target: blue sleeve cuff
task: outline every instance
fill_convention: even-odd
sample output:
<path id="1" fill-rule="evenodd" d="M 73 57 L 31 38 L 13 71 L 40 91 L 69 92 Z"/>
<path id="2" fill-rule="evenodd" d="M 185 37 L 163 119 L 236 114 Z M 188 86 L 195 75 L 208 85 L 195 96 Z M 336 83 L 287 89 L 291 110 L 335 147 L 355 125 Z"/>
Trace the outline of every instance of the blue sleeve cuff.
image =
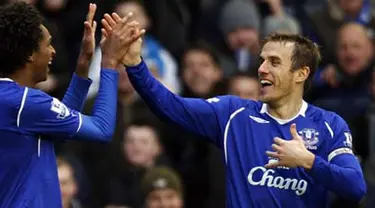
<path id="1" fill-rule="evenodd" d="M 107 73 L 111 74 L 109 73 L 118 74 L 119 73 L 117 69 L 106 68 L 102 68 L 101 71 L 102 72 Z"/>
<path id="2" fill-rule="evenodd" d="M 89 78 L 85 78 L 78 76 L 75 72 L 72 77 L 71 84 L 72 85 L 76 87 L 80 87 L 79 88 L 82 89 L 81 87 L 84 87 L 89 88 L 93 81 Z"/>
<path id="3" fill-rule="evenodd" d="M 145 87 L 148 79 L 152 75 L 148 69 L 146 64 L 142 59 L 141 63 L 135 66 L 125 66 L 126 69 L 130 79 L 136 81 L 137 85 L 142 86 L 140 87 Z"/>

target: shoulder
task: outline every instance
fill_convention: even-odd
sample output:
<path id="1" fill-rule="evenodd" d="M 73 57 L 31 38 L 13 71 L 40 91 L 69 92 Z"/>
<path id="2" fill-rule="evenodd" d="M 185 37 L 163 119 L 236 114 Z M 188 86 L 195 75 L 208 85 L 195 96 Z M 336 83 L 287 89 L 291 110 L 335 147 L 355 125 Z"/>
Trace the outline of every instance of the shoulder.
<path id="1" fill-rule="evenodd" d="M 323 109 L 313 105 L 309 105 L 308 114 L 309 117 L 313 120 L 320 123 L 324 124 L 325 128 L 329 131 L 332 137 L 334 136 L 335 132 L 344 131 L 349 131 L 349 128 L 346 122 L 341 116 L 336 113 L 332 111 L 326 110 Z"/>
<path id="2" fill-rule="evenodd" d="M 48 101 L 52 102 L 53 98 L 46 93 L 40 90 L 31 88 L 26 88 L 25 91 L 25 98 L 27 103 L 38 104 Z"/>

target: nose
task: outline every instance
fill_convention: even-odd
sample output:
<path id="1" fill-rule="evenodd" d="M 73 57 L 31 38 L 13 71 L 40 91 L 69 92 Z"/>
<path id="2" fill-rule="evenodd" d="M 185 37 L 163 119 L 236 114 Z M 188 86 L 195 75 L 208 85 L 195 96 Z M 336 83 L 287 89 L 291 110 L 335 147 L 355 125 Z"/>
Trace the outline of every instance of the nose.
<path id="1" fill-rule="evenodd" d="M 267 68 L 266 61 L 262 61 L 264 62 L 259 66 L 258 71 L 259 74 L 265 74 L 269 73 L 268 66 Z"/>
<path id="2" fill-rule="evenodd" d="M 51 45 L 51 50 L 52 56 L 55 56 L 56 55 L 56 51 L 54 47 Z"/>

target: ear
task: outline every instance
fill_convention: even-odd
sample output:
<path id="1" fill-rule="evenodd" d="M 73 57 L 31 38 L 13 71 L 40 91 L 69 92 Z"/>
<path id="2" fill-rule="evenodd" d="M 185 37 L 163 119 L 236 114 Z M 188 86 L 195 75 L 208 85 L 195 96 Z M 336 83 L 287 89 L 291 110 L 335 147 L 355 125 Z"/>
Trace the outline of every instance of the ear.
<path id="1" fill-rule="evenodd" d="M 28 62 L 34 62 L 36 57 L 35 58 L 35 53 L 34 53 L 28 58 Z"/>
<path id="2" fill-rule="evenodd" d="M 310 68 L 306 66 L 304 67 L 303 67 L 299 69 L 295 72 L 295 81 L 300 83 L 306 81 L 309 76 L 310 72 Z"/>

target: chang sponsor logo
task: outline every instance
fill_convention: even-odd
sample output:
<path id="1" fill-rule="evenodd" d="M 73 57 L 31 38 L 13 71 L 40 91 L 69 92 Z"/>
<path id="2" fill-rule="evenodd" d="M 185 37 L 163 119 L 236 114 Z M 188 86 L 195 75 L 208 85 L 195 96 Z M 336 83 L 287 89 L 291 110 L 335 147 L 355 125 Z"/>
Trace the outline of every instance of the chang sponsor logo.
<path id="1" fill-rule="evenodd" d="M 259 166 L 251 169 L 248 175 L 248 180 L 251 185 L 258 186 L 264 186 L 287 190 L 291 190 L 295 191 L 296 195 L 300 196 L 304 194 L 306 192 L 308 183 L 307 182 L 307 181 L 302 179 L 300 180 L 293 178 L 284 178 L 280 176 L 274 176 L 275 170 L 271 169 L 267 169 L 263 167 Z M 254 175 L 257 171 L 263 173 L 261 178 L 259 179 L 255 179 Z"/>

